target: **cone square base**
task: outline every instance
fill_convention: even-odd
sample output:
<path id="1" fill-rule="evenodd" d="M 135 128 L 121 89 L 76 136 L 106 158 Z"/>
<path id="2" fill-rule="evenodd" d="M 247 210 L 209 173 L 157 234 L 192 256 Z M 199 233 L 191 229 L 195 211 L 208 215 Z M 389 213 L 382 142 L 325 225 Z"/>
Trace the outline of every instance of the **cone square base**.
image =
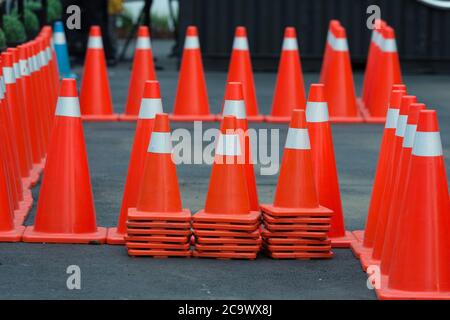
<path id="1" fill-rule="evenodd" d="M 22 238 L 24 231 L 25 231 L 25 227 L 20 225 L 16 225 L 13 230 L 7 231 L 0 231 L 0 242 L 20 242 Z"/>
<path id="2" fill-rule="evenodd" d="M 252 211 L 248 214 L 226 214 L 208 213 L 203 210 L 201 210 L 192 216 L 192 222 L 223 223 L 249 224 L 256 224 L 260 220 L 261 214 L 259 211 Z"/>
<path id="3" fill-rule="evenodd" d="M 257 239 L 261 236 L 259 230 L 257 230 L 253 232 L 231 231 L 223 230 L 202 230 L 194 229 L 193 232 L 196 237 L 227 237 L 239 239 L 240 238 L 244 238 Z"/>
<path id="4" fill-rule="evenodd" d="M 138 119 L 138 114 L 134 115 L 128 114 L 119 114 L 119 121 L 137 121 Z"/>
<path id="5" fill-rule="evenodd" d="M 177 222 L 155 221 L 127 221 L 127 226 L 131 227 L 132 228 L 140 228 L 171 229 L 179 229 L 190 230 L 191 226 L 189 222 Z"/>
<path id="6" fill-rule="evenodd" d="M 260 245 L 238 244 L 219 244 L 215 245 L 209 244 L 204 244 L 196 243 L 194 248 L 198 251 L 211 251 L 230 252 L 228 251 L 237 252 L 259 252 L 260 248 Z"/>
<path id="7" fill-rule="evenodd" d="M 333 253 L 332 252 L 322 253 L 300 252 L 272 252 L 264 249 L 264 253 L 268 256 L 274 259 L 297 259 L 301 260 L 320 259 L 329 259 L 333 257 Z"/>
<path id="8" fill-rule="evenodd" d="M 323 239 L 327 239 L 327 233 L 325 232 L 307 231 L 281 231 L 273 232 L 266 229 L 262 229 L 262 234 L 263 238 L 278 238 L 276 237 L 283 238 L 310 238 Z"/>
<path id="9" fill-rule="evenodd" d="M 162 235 L 166 236 L 166 235 L 189 236 L 192 232 L 189 230 L 166 229 L 161 229 L 147 228 L 149 229 L 141 228 L 131 228 L 127 227 L 127 234 L 130 236 L 137 236 L 141 235 L 145 236 L 154 235 Z"/>
<path id="10" fill-rule="evenodd" d="M 20 215 L 14 214 L 14 225 L 17 226 L 22 226 L 24 223 L 26 219 L 27 218 L 23 215 Z"/>
<path id="11" fill-rule="evenodd" d="M 118 232 L 116 227 L 112 227 L 114 228 L 108 228 L 107 230 L 107 234 L 106 243 L 112 245 L 121 245 L 125 244 L 125 233 L 120 233 Z"/>
<path id="12" fill-rule="evenodd" d="M 355 241 L 362 242 L 363 242 L 364 238 L 364 230 L 355 230 L 351 232 L 354 237 Z"/>
<path id="13" fill-rule="evenodd" d="M 323 245 L 332 247 L 331 246 L 331 241 L 327 239 L 325 240 L 310 239 L 302 238 L 264 238 L 264 240 L 267 244 L 274 245 Z"/>
<path id="14" fill-rule="evenodd" d="M 322 245 L 273 245 L 265 243 L 264 244 L 264 248 L 265 248 L 272 252 L 327 252 L 331 251 L 331 246 L 326 244 Z"/>
<path id="15" fill-rule="evenodd" d="M 276 224 L 270 223 L 266 221 L 264 221 L 264 227 L 269 231 L 277 232 L 278 231 L 323 231 L 328 232 L 330 228 L 331 224 Z"/>
<path id="16" fill-rule="evenodd" d="M 274 224 L 280 224 L 284 225 L 300 223 L 298 224 L 307 224 L 311 223 L 316 224 L 330 224 L 331 222 L 331 218 L 327 217 L 274 217 L 268 214 L 263 212 L 262 218 L 269 223 Z"/>
<path id="17" fill-rule="evenodd" d="M 262 239 L 261 237 L 254 239 L 249 238 L 247 239 L 243 238 L 221 237 L 195 237 L 195 240 L 197 244 L 223 245 L 228 244 L 234 244 L 251 245 L 255 245 L 260 246 L 262 243 Z"/>
<path id="18" fill-rule="evenodd" d="M 353 235 L 350 231 L 345 231 L 345 235 L 341 237 L 335 237 L 329 236 L 330 241 L 331 239 L 332 247 L 335 248 L 350 248 L 352 243 L 356 240 L 355 239 Z"/>
<path id="19" fill-rule="evenodd" d="M 290 217 L 288 218 L 295 217 L 293 218 L 300 217 L 330 217 L 333 215 L 333 211 L 329 209 L 322 206 L 315 208 L 283 208 L 275 206 L 271 204 L 263 204 L 259 207 L 261 207 L 262 212 L 276 218 L 281 217 Z"/>
<path id="20" fill-rule="evenodd" d="M 266 115 L 264 118 L 265 122 L 272 123 L 286 123 L 286 124 L 290 123 L 291 120 L 291 116 L 280 116 Z"/>
<path id="21" fill-rule="evenodd" d="M 129 249 L 147 249 L 151 250 L 155 249 L 170 250 L 175 250 L 186 251 L 190 249 L 190 243 L 182 244 L 172 244 L 164 243 L 142 242 L 131 242 L 127 241 L 125 246 Z"/>
<path id="22" fill-rule="evenodd" d="M 248 231 L 252 232 L 258 229 L 260 225 L 260 223 L 259 222 L 254 224 L 244 224 L 222 223 L 209 223 L 197 222 L 193 222 L 191 226 L 195 229 L 216 230 L 231 230 L 229 231 L 235 230 Z"/>
<path id="23" fill-rule="evenodd" d="M 113 114 L 109 115 L 82 115 L 81 117 L 83 121 L 103 122 L 114 121 L 118 121 L 119 119 L 119 115 L 117 114 Z"/>
<path id="24" fill-rule="evenodd" d="M 171 114 L 169 115 L 169 119 L 170 121 L 179 122 L 184 122 L 203 121 L 216 121 L 218 120 L 217 115 L 212 114 L 204 115 L 179 115 Z"/>
<path id="25" fill-rule="evenodd" d="M 187 251 L 168 250 L 158 249 L 129 249 L 128 251 L 128 255 L 133 256 L 146 256 L 163 258 L 174 257 L 190 257 L 192 254 L 191 250 Z"/>
<path id="26" fill-rule="evenodd" d="M 366 271 L 368 267 L 372 265 L 379 266 L 380 266 L 380 260 L 373 259 L 372 256 L 372 251 L 368 252 L 365 252 L 361 254 L 359 258 L 360 260 L 361 265 L 364 271 Z"/>
<path id="27" fill-rule="evenodd" d="M 76 234 L 72 233 L 51 233 L 39 232 L 34 230 L 34 226 L 29 226 L 28 228 L 27 226 L 23 235 L 23 242 L 40 243 L 62 243 L 85 244 L 102 244 L 106 242 L 107 229 L 102 227 L 98 227 L 96 232 L 88 233 L 80 233 Z"/>
<path id="28" fill-rule="evenodd" d="M 207 252 L 194 250 L 193 253 L 192 253 L 194 257 L 206 258 L 227 259 L 243 259 L 252 260 L 256 259 L 258 253 L 256 252 L 219 252 L 209 251 Z"/>
<path id="29" fill-rule="evenodd" d="M 170 221 L 177 222 L 191 222 L 191 213 L 189 209 L 184 209 L 180 212 L 151 212 L 139 211 L 135 208 L 129 208 L 127 218 L 128 216 L 128 221 L 151 221 L 172 222 Z"/>
<path id="30" fill-rule="evenodd" d="M 132 236 L 126 235 L 124 239 L 125 239 L 126 242 L 145 242 L 166 243 L 176 243 L 185 244 L 189 242 L 190 242 L 190 236 L 169 236 L 171 235 L 163 236 L 165 235 L 157 236 Z"/>
<path id="31" fill-rule="evenodd" d="M 365 247 L 362 242 L 357 241 L 353 241 L 350 245 L 350 247 L 353 253 L 358 259 L 364 254 L 371 254 L 373 248 Z"/>

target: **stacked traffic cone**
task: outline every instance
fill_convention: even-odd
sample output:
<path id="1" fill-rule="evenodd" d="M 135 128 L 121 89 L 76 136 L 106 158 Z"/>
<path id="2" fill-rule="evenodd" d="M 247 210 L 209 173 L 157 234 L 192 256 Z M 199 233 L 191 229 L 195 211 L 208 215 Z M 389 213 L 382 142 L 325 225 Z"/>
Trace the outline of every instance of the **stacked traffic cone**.
<path id="1" fill-rule="evenodd" d="M 151 134 L 153 129 L 155 115 L 163 112 L 159 82 L 155 80 L 150 80 L 145 82 L 143 94 L 141 101 L 141 105 L 137 122 L 135 135 L 131 153 L 127 176 L 124 189 L 120 214 L 117 227 L 108 229 L 107 244 L 125 244 L 126 224 L 128 209 L 131 207 L 136 207 L 137 203 L 141 178 Z"/>
<path id="2" fill-rule="evenodd" d="M 368 86 L 370 86 L 366 90 L 366 95 L 364 103 L 365 116 L 367 122 L 384 123 L 391 87 L 394 84 L 401 83 L 402 79 L 399 60 L 396 43 L 394 30 L 390 27 L 385 25 L 379 31 L 378 43 L 379 47 L 378 53 L 375 57 L 373 64 L 373 73 L 369 74 L 370 78 Z"/>
<path id="3" fill-rule="evenodd" d="M 330 120 L 333 122 L 341 122 L 345 123 L 352 122 L 362 122 L 363 119 L 357 106 L 351 65 L 349 52 L 345 29 L 340 25 L 338 21 L 333 20 L 330 24 L 330 29 L 328 33 L 327 43 L 321 73 L 320 82 L 325 85 L 326 95 L 329 107 Z"/>
<path id="4" fill-rule="evenodd" d="M 323 84 L 312 84 L 310 88 L 309 95 L 306 107 L 306 118 L 311 144 L 311 149 L 312 161 L 317 192 L 320 205 L 328 208 L 333 211 L 333 215 L 331 219 L 331 227 L 328 235 L 332 243 L 333 247 L 349 247 L 354 238 L 352 234 L 344 229 L 345 227 L 340 194 L 338 176 L 335 159 L 331 127 L 329 122 L 328 107 L 325 96 L 325 89 Z"/>
<path id="5" fill-rule="evenodd" d="M 101 31 L 99 26 L 92 26 L 90 30 L 89 38 L 88 42 L 82 81 L 80 95 L 80 101 L 82 116 L 83 120 L 102 121 L 111 121 L 118 120 L 118 115 L 113 113 L 113 108 L 108 76 Z"/>
<path id="6" fill-rule="evenodd" d="M 280 61 L 272 106 L 271 115 L 265 117 L 266 122 L 289 122 L 293 109 L 305 109 L 305 94 L 303 77 L 300 59 L 300 54 L 298 48 L 296 30 L 292 27 L 287 27 L 285 31 Z"/>
<path id="7" fill-rule="evenodd" d="M 331 243 L 327 235 L 330 230 L 331 217 L 333 216 L 333 211 L 320 205 L 315 183 L 311 149 L 305 114 L 305 110 L 295 109 L 293 113 L 288 133 L 273 204 L 261 205 L 264 227 L 262 233 L 265 251 L 270 257 L 278 259 L 300 259 L 331 258 L 333 254 L 331 250 Z"/>
<path id="8" fill-rule="evenodd" d="M 51 72 L 52 85 L 54 89 L 55 99 L 56 101 L 57 97 L 59 88 L 59 73 L 56 54 L 54 42 L 53 37 L 53 32 L 51 26 L 44 26 L 41 31 L 40 35 L 41 33 L 46 39 L 46 51 L 47 57 L 49 61 Z"/>
<path id="9" fill-rule="evenodd" d="M 88 165 L 78 98 L 77 94 L 76 83 L 75 79 L 64 79 L 61 84 L 60 96 L 56 107 L 55 118 L 49 145 L 45 169 L 38 202 L 34 226 L 27 227 L 23 236 L 23 242 L 85 243 L 104 243 L 106 238 L 106 229 L 97 227 Z"/>
<path id="10" fill-rule="evenodd" d="M 127 101 L 125 113 L 120 115 L 120 120 L 124 121 L 129 120 L 136 120 L 140 109 L 142 93 L 144 89 L 144 83 L 148 80 L 157 80 L 153 59 L 149 30 L 147 26 L 139 26 L 134 57 L 130 81 Z"/>
<path id="11" fill-rule="evenodd" d="M 405 188 L 402 209 L 398 212 L 399 218 L 390 266 L 387 275 L 381 278 L 381 287 L 375 289 L 379 299 L 450 299 L 450 204 L 445 166 L 436 114 L 435 110 L 422 110 L 420 113 L 408 171 L 407 180 L 402 183 Z"/>
<path id="12" fill-rule="evenodd" d="M 245 104 L 246 106 L 246 113 L 248 121 L 260 122 L 263 121 L 263 116 L 259 112 L 253 76 L 253 73 L 247 36 L 246 28 L 242 26 L 237 26 L 233 43 L 233 47 L 227 77 L 227 83 L 232 82 L 241 82 L 243 87 Z"/>
<path id="13" fill-rule="evenodd" d="M 204 209 L 198 212 L 192 217 L 195 240 L 195 250 L 193 255 L 197 257 L 228 259 L 255 259 L 260 249 L 261 241 L 260 230 L 260 212 L 251 210 L 247 185 L 246 170 L 244 165 L 245 157 L 243 153 L 242 136 L 237 130 L 236 117 L 224 115 L 222 122 L 221 130 L 216 147 L 215 156 L 211 174 L 210 182 Z"/>
<path id="14" fill-rule="evenodd" d="M 61 78 L 76 78 L 75 74 L 71 72 L 70 61 L 69 56 L 68 49 L 65 36 L 64 25 L 62 21 L 56 21 L 54 24 L 54 29 L 53 38 L 55 51 L 56 53 L 58 68 Z"/>
<path id="15" fill-rule="evenodd" d="M 153 130 L 145 157 L 145 162 L 138 194 L 136 207 L 128 209 L 128 216 L 126 224 L 126 246 L 130 256 L 148 256 L 161 257 L 180 256 L 189 257 L 191 253 L 190 249 L 191 227 L 191 214 L 189 210 L 181 208 L 182 206 L 175 165 L 172 159 L 172 149 L 168 114 L 156 114 Z"/>
<path id="16" fill-rule="evenodd" d="M 203 68 L 200 46 L 197 29 L 194 25 L 187 28 L 179 76 L 178 83 L 173 112 L 170 116 L 171 121 L 212 121 L 216 120 L 216 116 L 210 113 L 206 83 Z"/>
<path id="17" fill-rule="evenodd" d="M 240 144 L 243 146 L 245 164 L 244 162 L 249 197 L 250 209 L 253 211 L 258 211 L 259 207 L 257 189 L 253 163 L 251 156 L 252 155 L 250 137 L 248 133 L 248 122 L 246 116 L 245 102 L 243 96 L 242 84 L 238 82 L 231 82 L 227 84 L 223 112 L 223 116 L 232 116 L 236 117 L 236 128 L 242 135 Z"/>

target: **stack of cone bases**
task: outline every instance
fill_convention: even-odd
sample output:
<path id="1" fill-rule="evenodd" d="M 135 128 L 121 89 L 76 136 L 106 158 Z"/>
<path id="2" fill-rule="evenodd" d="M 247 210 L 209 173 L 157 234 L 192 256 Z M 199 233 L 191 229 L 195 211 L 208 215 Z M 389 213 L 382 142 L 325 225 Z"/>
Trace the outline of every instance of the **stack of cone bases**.
<path id="1" fill-rule="evenodd" d="M 305 105 L 305 97 L 304 84 L 296 33 L 295 28 L 291 27 L 287 27 L 285 31 L 280 61 L 272 106 L 271 114 L 265 117 L 266 122 L 289 122 L 293 110 L 297 108 L 304 109 Z"/>
<path id="2" fill-rule="evenodd" d="M 197 29 L 195 26 L 188 26 L 186 33 L 184 47 L 179 75 L 178 83 L 173 112 L 170 116 L 170 120 L 175 121 L 212 121 L 216 120 L 216 116 L 210 113 L 206 83 L 203 68 L 200 46 Z"/>
<path id="3" fill-rule="evenodd" d="M 278 259 L 306 259 L 331 258 L 333 254 L 331 250 L 331 243 L 328 236 L 334 211 L 319 205 L 319 199 L 316 191 L 310 143 L 304 110 L 296 109 L 293 113 L 288 133 L 275 195 L 274 203 L 261 205 L 264 228 L 262 232 L 264 250 L 270 257 Z"/>
<path id="4" fill-rule="evenodd" d="M 167 114 L 161 113 L 156 115 L 153 129 L 145 158 L 145 162 L 138 194 L 136 208 L 129 208 L 126 224 L 126 247 L 130 256 L 172 257 L 172 256 L 187 257 L 191 256 L 190 244 L 191 232 L 191 214 L 189 210 L 182 208 L 181 200 L 175 165 L 172 159 L 172 148 L 170 134 L 169 119 Z"/>
<path id="5" fill-rule="evenodd" d="M 402 86 L 403 87 L 393 87 L 390 97 L 390 101 L 387 113 L 385 125 L 380 147 L 379 155 L 371 197 L 368 212 L 368 216 L 366 222 L 365 230 L 357 230 L 352 232 L 356 240 L 351 244 L 351 248 L 354 254 L 359 257 L 362 251 L 366 251 L 372 248 L 379 212 L 378 208 L 383 191 L 383 187 L 387 178 L 387 169 L 392 159 L 395 135 L 396 128 L 398 120 L 402 98 L 406 93 L 406 87 Z"/>
<path id="6" fill-rule="evenodd" d="M 72 79 L 64 79 L 61 84 L 61 88 L 55 113 L 55 118 L 49 145 L 45 169 L 39 197 L 34 225 L 26 228 L 23 237 L 23 242 L 83 243 L 90 244 L 104 243 L 106 239 L 106 229 L 97 227 L 95 211 L 82 125 L 76 87 L 76 81 Z"/>
<path id="7" fill-rule="evenodd" d="M 125 113 L 120 115 L 120 121 L 132 120 L 136 120 L 140 109 L 142 93 L 144 88 L 144 83 L 148 80 L 156 80 L 156 76 L 150 39 L 150 34 L 147 26 L 139 26 L 134 57 L 129 87 L 127 102 L 125 110 Z"/>
<path id="8" fill-rule="evenodd" d="M 108 229 L 107 244 L 125 244 L 125 239 L 127 214 L 130 207 L 136 207 L 137 203 L 141 178 L 151 134 L 153 129 L 155 115 L 163 112 L 159 82 L 155 80 L 149 80 L 145 82 L 140 109 L 137 122 L 135 135 L 131 153 L 128 171 L 124 189 L 120 214 L 117 227 Z"/>
<path id="9" fill-rule="evenodd" d="M 333 20 L 330 25 L 321 73 L 320 82 L 325 85 L 326 95 L 329 107 L 330 121 L 335 122 L 349 123 L 360 122 L 364 120 L 357 106 L 351 65 L 346 33 L 345 29 L 340 25 L 338 21 Z"/>
<path id="10" fill-rule="evenodd" d="M 260 227 L 260 212 L 251 208 L 246 174 L 244 149 L 242 145 L 242 136 L 237 129 L 236 117 L 224 115 L 221 126 L 221 130 L 216 147 L 208 191 L 204 209 L 196 213 L 192 218 L 192 223 L 195 240 L 195 247 L 194 256 L 199 257 L 225 259 L 255 259 L 260 249 L 261 244 Z M 227 96 L 232 95 L 229 91 Z"/>
<path id="11" fill-rule="evenodd" d="M 248 42 L 246 28 L 242 26 L 237 26 L 233 43 L 233 47 L 227 77 L 227 83 L 232 82 L 241 82 L 243 87 L 245 104 L 246 106 L 246 112 L 248 121 L 261 122 L 264 118 L 259 112 L 253 76 L 253 72 L 252 67 Z"/>
<path id="12" fill-rule="evenodd" d="M 103 48 L 103 44 L 100 26 L 92 26 L 90 30 L 89 38 L 88 42 L 81 87 L 80 96 L 80 103 L 83 120 L 100 121 L 113 121 L 118 120 L 118 115 L 113 113 L 113 108 L 108 76 L 105 55 Z"/>
<path id="13" fill-rule="evenodd" d="M 328 235 L 332 243 L 333 247 L 349 247 L 354 238 L 352 234 L 345 230 L 344 220 L 336 165 L 331 127 L 329 122 L 328 107 L 325 97 L 325 90 L 323 84 L 312 84 L 310 90 L 306 108 L 306 117 L 307 125 L 310 137 L 312 160 L 317 193 L 320 205 L 328 208 L 333 211 L 333 215 L 331 219 L 331 226 Z"/>
<path id="14" fill-rule="evenodd" d="M 381 285 L 375 289 L 379 299 L 450 299 L 450 204 L 447 179 L 436 113 L 434 110 L 422 110 L 420 112 L 408 169 L 407 180 L 403 181 L 404 191 L 401 208 L 398 212 L 398 223 L 389 267 L 381 278 Z"/>

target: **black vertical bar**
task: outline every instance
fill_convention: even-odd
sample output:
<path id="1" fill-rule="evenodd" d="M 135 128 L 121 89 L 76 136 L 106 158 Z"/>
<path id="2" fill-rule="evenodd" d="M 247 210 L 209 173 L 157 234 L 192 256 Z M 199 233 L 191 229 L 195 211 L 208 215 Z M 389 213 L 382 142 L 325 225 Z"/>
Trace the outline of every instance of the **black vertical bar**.
<path id="1" fill-rule="evenodd" d="M 18 13 L 20 21 L 24 24 L 25 23 L 24 12 L 24 0 L 19 0 L 17 1 L 18 9 Z"/>

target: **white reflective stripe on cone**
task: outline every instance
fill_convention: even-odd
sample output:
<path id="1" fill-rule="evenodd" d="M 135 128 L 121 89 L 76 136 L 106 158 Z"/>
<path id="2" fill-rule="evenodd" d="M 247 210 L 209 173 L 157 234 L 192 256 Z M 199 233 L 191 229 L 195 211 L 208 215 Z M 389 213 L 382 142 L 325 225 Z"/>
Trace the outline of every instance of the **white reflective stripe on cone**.
<path id="1" fill-rule="evenodd" d="M 0 99 L 1 101 L 4 97 L 4 90 L 3 77 L 0 77 Z"/>
<path id="2" fill-rule="evenodd" d="M 143 98 L 141 101 L 139 112 L 139 119 L 154 119 L 156 114 L 159 113 L 163 113 L 162 103 L 161 99 L 157 98 Z"/>
<path id="3" fill-rule="evenodd" d="M 171 137 L 169 132 L 154 132 L 156 131 L 152 132 L 150 142 L 148 148 L 148 152 L 154 153 L 165 154 L 171 154 L 172 150 Z"/>
<path id="4" fill-rule="evenodd" d="M 6 85 L 8 84 L 12 84 L 16 82 L 16 77 L 15 79 L 14 71 L 12 67 L 3 67 L 3 71 L 4 79 Z"/>
<path id="5" fill-rule="evenodd" d="M 58 45 L 62 45 L 66 44 L 66 40 L 64 32 L 55 32 L 53 37 L 54 41 L 54 44 Z"/>
<path id="6" fill-rule="evenodd" d="M 298 50 L 298 46 L 297 39 L 295 38 L 284 38 L 282 46 L 282 50 L 294 51 Z"/>
<path id="7" fill-rule="evenodd" d="M 412 152 L 413 155 L 418 156 L 430 157 L 437 156 L 443 156 L 440 134 L 439 132 L 423 132 L 417 131 L 414 138 L 414 144 Z"/>
<path id="8" fill-rule="evenodd" d="M 20 72 L 22 76 L 29 76 L 30 74 L 28 65 L 28 61 L 26 60 L 19 60 L 20 70 L 21 70 Z"/>
<path id="9" fill-rule="evenodd" d="M 388 108 L 386 119 L 385 128 L 388 129 L 395 129 L 397 125 L 399 114 L 399 109 Z"/>
<path id="10" fill-rule="evenodd" d="M 41 66 L 38 58 L 37 55 L 33 55 L 32 58 L 32 59 L 34 66 L 34 70 L 36 71 L 40 70 Z"/>
<path id="11" fill-rule="evenodd" d="M 20 67 L 19 63 L 14 63 L 13 66 L 14 71 L 16 78 L 16 79 L 20 79 L 21 77 Z"/>
<path id="12" fill-rule="evenodd" d="M 215 152 L 216 155 L 231 156 L 239 156 L 243 153 L 241 153 L 240 138 L 238 134 L 224 134 L 220 133 L 218 140 L 218 141 Z"/>
<path id="13" fill-rule="evenodd" d="M 417 127 L 417 125 L 415 125 L 407 124 L 405 131 L 405 134 L 402 145 L 403 148 L 412 148 Z"/>
<path id="14" fill-rule="evenodd" d="M 344 51 L 342 52 L 348 51 L 348 46 L 347 39 L 345 38 L 337 38 L 331 33 L 333 32 L 329 32 L 328 37 L 328 42 L 332 49 L 336 51 Z"/>
<path id="15" fill-rule="evenodd" d="M 43 51 L 40 51 L 38 54 L 40 61 L 42 66 L 46 66 L 47 64 L 46 56 L 45 55 Z"/>
<path id="16" fill-rule="evenodd" d="M 59 116 L 72 117 L 80 117 L 80 110 L 79 101 L 78 97 L 59 97 L 57 103 L 57 105 L 55 115 Z"/>
<path id="17" fill-rule="evenodd" d="M 303 129 L 297 128 L 289 128 L 286 141 L 285 148 L 288 149 L 307 150 L 311 149 L 310 144 L 309 136 L 308 134 L 308 130 L 304 128 Z"/>
<path id="18" fill-rule="evenodd" d="M 185 38 L 184 49 L 199 49 L 200 47 L 199 40 L 197 36 L 188 36 Z"/>
<path id="19" fill-rule="evenodd" d="M 236 50 L 248 50 L 249 48 L 248 41 L 246 37 L 235 37 L 233 43 L 233 49 Z"/>
<path id="20" fill-rule="evenodd" d="M 329 120 L 328 107 L 326 102 L 312 102 L 308 101 L 306 107 L 306 118 L 307 122 L 312 122 L 310 123 L 319 122 L 328 122 Z"/>
<path id="21" fill-rule="evenodd" d="M 246 114 L 245 105 L 243 100 L 225 100 L 224 104 L 223 115 L 224 116 L 235 116 L 237 120 L 238 119 L 246 119 Z"/>
<path id="22" fill-rule="evenodd" d="M 395 39 L 383 39 L 382 44 L 382 51 L 385 52 L 389 53 L 390 52 L 397 52 L 397 47 Z"/>
<path id="23" fill-rule="evenodd" d="M 407 123 L 407 118 L 409 118 L 405 115 L 399 115 L 396 127 L 395 136 L 402 137 L 404 137 L 406 127 Z"/>
<path id="24" fill-rule="evenodd" d="M 88 48 L 91 49 L 102 49 L 103 47 L 102 37 L 100 36 L 90 36 L 88 40 Z"/>
<path id="25" fill-rule="evenodd" d="M 137 40 L 136 49 L 150 49 L 151 47 L 150 39 L 147 37 L 138 37 Z"/>
<path id="26" fill-rule="evenodd" d="M 3 90 L 3 93 L 7 92 L 6 91 L 6 86 L 4 77 L 2 77 L 4 76 L 0 77 L 0 89 Z"/>
<path id="27" fill-rule="evenodd" d="M 372 33 L 371 39 L 371 43 L 372 42 L 377 46 L 379 46 L 379 38 L 380 34 L 379 33 L 375 28 Z"/>

